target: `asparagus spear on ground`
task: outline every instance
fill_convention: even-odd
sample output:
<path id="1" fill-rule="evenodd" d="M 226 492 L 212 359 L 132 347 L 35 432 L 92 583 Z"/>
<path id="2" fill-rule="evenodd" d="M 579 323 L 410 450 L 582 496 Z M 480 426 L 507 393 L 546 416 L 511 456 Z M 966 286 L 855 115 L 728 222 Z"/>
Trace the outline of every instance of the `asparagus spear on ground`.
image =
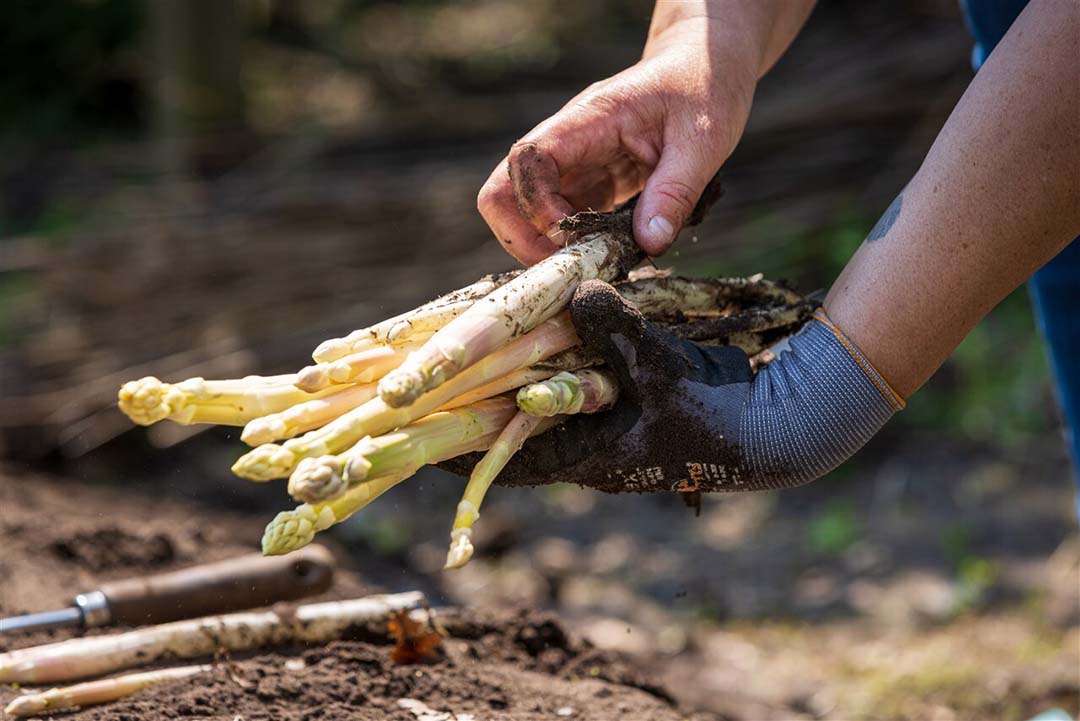
<path id="1" fill-rule="evenodd" d="M 242 612 L 163 624 L 121 633 L 80 638 L 0 654 L 0 683 L 41 684 L 74 680 L 150 663 L 163 658 L 182 659 L 213 655 L 223 650 L 234 652 L 287 643 L 323 643 L 338 638 L 348 629 L 367 624 L 384 624 L 394 611 L 415 609 L 425 604 L 424 596 L 419 591 L 304 605 L 282 611 L 269 610 Z"/>
<path id="2" fill-rule="evenodd" d="M 13 699 L 3 711 L 7 715 L 17 717 L 46 714 L 106 703 L 126 697 L 155 684 L 185 678 L 212 670 L 213 665 L 197 665 L 158 669 L 146 672 L 128 674 L 116 677 L 96 680 L 66 687 L 60 687 L 37 693 L 29 693 Z"/>
<path id="3" fill-rule="evenodd" d="M 413 352 L 400 367 L 386 375 L 379 383 L 379 394 L 383 401 L 394 408 L 407 406 L 499 348 L 511 339 L 530 330 L 563 310 L 579 284 L 589 279 L 615 280 L 640 259 L 640 252 L 629 238 L 616 233 L 593 233 L 579 242 L 564 248 L 528 269 L 478 302 L 439 330 L 419 349 Z"/>
<path id="4" fill-rule="evenodd" d="M 564 314 L 550 319 L 528 333 L 488 356 L 451 382 L 425 395 L 417 402 L 406 408 L 393 408 L 376 398 L 347 413 L 321 429 L 287 441 L 281 445 L 262 445 L 241 457 L 232 467 L 238 476 L 258 481 L 288 477 L 302 458 L 323 455 L 336 455 L 367 435 L 380 435 L 418 419 L 464 394 L 509 373 L 535 364 L 544 359 L 578 344 L 579 340 L 568 316 Z"/>

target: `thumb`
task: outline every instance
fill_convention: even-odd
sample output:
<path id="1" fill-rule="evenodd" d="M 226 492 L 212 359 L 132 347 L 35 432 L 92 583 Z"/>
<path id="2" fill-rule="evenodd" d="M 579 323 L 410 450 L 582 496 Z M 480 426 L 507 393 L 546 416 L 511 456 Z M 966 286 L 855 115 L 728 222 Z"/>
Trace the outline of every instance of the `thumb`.
<path id="1" fill-rule="evenodd" d="M 670 354 L 662 332 L 647 320 L 610 285 L 598 280 L 589 280 L 577 288 L 570 305 L 571 318 L 586 348 L 599 355 L 617 376 L 622 393 L 636 399 L 641 383 L 666 385 L 664 378 L 652 379 L 652 369 L 659 367 Z"/>
<path id="2" fill-rule="evenodd" d="M 708 152 L 708 145 L 681 145 L 671 144 L 665 147 L 657 166 L 647 181 L 636 206 L 634 216 L 634 229 L 636 241 L 649 256 L 658 256 L 667 251 L 678 233 L 690 217 L 705 187 L 718 170 L 719 164 L 714 156 Z"/>
<path id="3" fill-rule="evenodd" d="M 713 386 L 750 381 L 752 377 L 749 361 L 745 353 L 736 346 L 705 347 L 676 337 L 650 322 L 610 285 L 598 280 L 590 280 L 578 286 L 570 305 L 571 318 L 586 347 L 599 355 L 618 378 L 621 392 L 640 404 L 644 387 L 653 390 L 669 388 L 682 379 Z"/>

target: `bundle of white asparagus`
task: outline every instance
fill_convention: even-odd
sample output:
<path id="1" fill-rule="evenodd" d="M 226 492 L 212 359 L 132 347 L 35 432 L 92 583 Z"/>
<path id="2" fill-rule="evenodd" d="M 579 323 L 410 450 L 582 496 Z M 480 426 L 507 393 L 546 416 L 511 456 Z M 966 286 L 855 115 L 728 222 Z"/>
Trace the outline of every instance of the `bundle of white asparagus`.
<path id="1" fill-rule="evenodd" d="M 473 556 L 472 533 L 484 495 L 500 471 L 529 437 L 543 433 L 569 414 L 602 412 L 617 400 L 618 387 L 612 375 L 579 347 L 581 342 L 565 309 L 579 283 L 596 277 L 609 282 L 646 317 L 687 339 L 735 345 L 760 359 L 770 344 L 797 330 L 813 312 L 813 304 L 785 287 L 759 278 L 696 280 L 649 272 L 625 273 L 640 257 L 626 235 L 600 229 L 526 270 L 488 277 L 406 313 L 320 344 L 313 353 L 315 363 L 292 375 L 209 381 L 197 378 L 170 385 L 152 377 L 126 383 L 119 392 L 119 407 L 136 423 L 147 425 L 163 420 L 243 426 L 242 440 L 255 447 L 232 466 L 235 474 L 258 482 L 287 477 L 289 493 L 302 505 L 279 514 L 268 524 L 261 543 L 265 554 L 284 554 L 310 543 L 316 533 L 343 521 L 424 466 L 475 451 L 487 451 L 470 476 L 453 524 L 446 567 L 460 567 Z"/>

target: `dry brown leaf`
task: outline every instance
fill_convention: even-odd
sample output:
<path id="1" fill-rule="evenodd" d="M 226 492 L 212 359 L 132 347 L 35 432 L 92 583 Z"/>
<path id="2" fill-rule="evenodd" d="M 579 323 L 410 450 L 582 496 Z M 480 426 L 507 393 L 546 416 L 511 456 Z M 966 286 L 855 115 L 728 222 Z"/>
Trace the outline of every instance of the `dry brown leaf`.
<path id="1" fill-rule="evenodd" d="M 408 610 L 399 610 L 394 612 L 389 624 L 389 630 L 395 641 L 395 646 L 391 655 L 392 661 L 397 664 L 414 663 L 435 658 L 436 650 L 443 640 L 443 635 L 437 631 L 428 628 L 427 624 L 414 620 Z"/>

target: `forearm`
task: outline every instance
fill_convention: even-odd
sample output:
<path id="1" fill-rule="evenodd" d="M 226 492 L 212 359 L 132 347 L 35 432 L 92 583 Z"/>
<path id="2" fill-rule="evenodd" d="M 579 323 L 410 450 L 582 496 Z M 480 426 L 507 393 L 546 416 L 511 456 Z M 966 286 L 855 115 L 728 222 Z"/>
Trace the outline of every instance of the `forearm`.
<path id="1" fill-rule="evenodd" d="M 837 280 L 824 304 L 831 318 L 861 348 L 900 394 L 907 397 L 929 378 L 982 316 L 1080 233 L 1080 66 L 1076 62 L 1080 32 L 1080 6 L 1070 0 L 1033 0 L 975 78 L 940 133 L 922 167 L 879 222 Z"/>
<path id="2" fill-rule="evenodd" d="M 718 43 L 730 51 L 725 57 L 739 57 L 758 79 L 767 72 L 789 46 L 804 24 L 815 4 L 815 0 L 657 0 L 650 28 L 647 51 L 666 42 L 669 37 L 678 35 L 679 42 L 686 43 L 688 35 L 682 32 L 672 33 L 675 28 L 682 30 L 689 26 L 695 29 L 690 36 L 699 38 L 703 45 L 715 47 Z"/>

